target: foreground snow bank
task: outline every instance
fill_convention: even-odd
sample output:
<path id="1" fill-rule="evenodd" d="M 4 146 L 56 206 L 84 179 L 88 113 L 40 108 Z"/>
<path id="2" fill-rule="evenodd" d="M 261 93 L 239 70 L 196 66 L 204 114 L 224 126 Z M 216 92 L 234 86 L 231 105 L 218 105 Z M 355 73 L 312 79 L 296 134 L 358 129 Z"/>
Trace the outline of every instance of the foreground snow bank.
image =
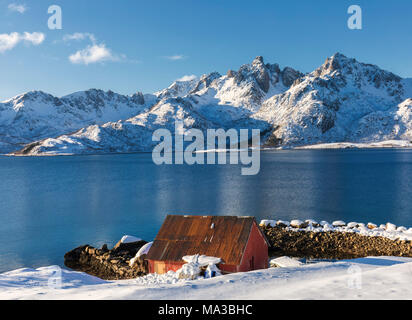
<path id="1" fill-rule="evenodd" d="M 287 268 L 288 267 L 299 267 L 303 265 L 302 261 L 301 263 L 297 258 L 292 258 L 284 256 L 285 257 L 280 257 L 272 259 L 269 263 L 271 267 Z"/>
<path id="2" fill-rule="evenodd" d="M 398 227 L 392 223 L 382 224 L 378 226 L 372 223 L 367 224 L 355 222 L 351 222 L 347 224 L 343 221 L 336 221 L 330 224 L 326 221 L 317 222 L 313 220 L 308 220 L 304 221 L 298 220 L 292 220 L 291 222 L 280 220 L 262 220 L 259 225 L 266 227 L 272 227 L 279 226 L 283 227 L 288 231 L 324 232 L 338 232 L 357 233 L 364 236 L 375 237 L 384 237 L 393 240 L 401 240 L 412 241 L 412 228 L 408 228 L 401 226 Z"/>
<path id="3" fill-rule="evenodd" d="M 113 281 L 105 281 L 82 273 L 65 270 L 61 272 L 61 289 L 55 289 L 48 286 L 49 279 L 56 274 L 53 267 L 35 269 L 21 269 L 6 273 L 0 274 L 0 299 L 197 299 L 229 299 L 233 300 L 242 299 L 412 299 L 412 258 L 371 257 L 366 258 L 334 262 L 322 262 L 282 268 L 275 268 L 250 272 L 227 275 L 209 279 L 185 281 L 169 284 L 162 283 L 140 284 L 135 280 Z"/>

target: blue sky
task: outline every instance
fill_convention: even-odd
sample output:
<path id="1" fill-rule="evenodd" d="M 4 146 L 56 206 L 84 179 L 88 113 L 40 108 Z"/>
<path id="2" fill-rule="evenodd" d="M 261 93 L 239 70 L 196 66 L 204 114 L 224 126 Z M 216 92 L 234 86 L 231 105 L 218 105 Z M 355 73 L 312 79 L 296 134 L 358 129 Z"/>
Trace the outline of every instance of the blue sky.
<path id="1" fill-rule="evenodd" d="M 17 32 L 19 41 L 10 48 L 0 51 L 0 96 L 1 100 L 29 90 L 41 90 L 60 96 L 76 91 L 92 88 L 110 89 L 123 94 L 131 94 L 137 91 L 152 92 L 167 86 L 173 81 L 185 75 L 199 75 L 215 71 L 226 73 L 228 69 L 238 69 L 240 65 L 250 62 L 255 56 L 262 55 L 266 62 L 279 63 L 281 67 L 290 66 L 305 72 L 311 71 L 337 51 L 365 62 L 376 64 L 404 77 L 412 77 L 412 18 L 412 0 L 360 0 L 318 0 L 314 1 L 298 0 L 265 0 L 210 0 L 206 1 L 190 0 L 147 1 L 133 0 L 114 1 L 102 0 L 49 0 L 0 0 L 0 37 Z M 360 5 L 363 11 L 363 30 L 350 30 L 347 26 L 347 8 L 353 4 Z M 53 4 L 61 5 L 63 16 L 63 30 L 49 30 L 47 23 L 49 16 L 46 9 Z M 84 63 L 82 50 L 96 46 L 96 58 Z M 83 33 L 83 40 L 69 40 L 68 34 Z M 43 34 L 45 39 L 39 38 L 39 34 Z M 31 36 L 24 36 L 27 31 Z"/>

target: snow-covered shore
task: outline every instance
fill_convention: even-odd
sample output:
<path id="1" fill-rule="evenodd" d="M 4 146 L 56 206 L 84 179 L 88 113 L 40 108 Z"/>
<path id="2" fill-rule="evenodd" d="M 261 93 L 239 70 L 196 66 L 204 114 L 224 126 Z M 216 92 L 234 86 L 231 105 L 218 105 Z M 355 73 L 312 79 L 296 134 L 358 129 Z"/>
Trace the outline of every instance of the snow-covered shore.
<path id="1" fill-rule="evenodd" d="M 35 269 L 22 269 L 0 274 L 0 299 L 171 299 L 211 300 L 227 299 L 231 300 L 242 299 L 394 299 L 412 299 L 412 258 L 386 257 L 371 257 L 337 262 L 321 262 L 283 268 L 273 268 L 245 273 L 232 274 L 209 279 L 182 281 L 172 284 L 164 284 L 152 282 L 139 283 L 135 280 L 115 281 L 105 281 L 86 274 L 63 269 L 61 275 L 61 289 L 55 289 L 54 282 L 49 280 L 56 276 L 56 268 L 50 267 Z"/>
<path id="2" fill-rule="evenodd" d="M 397 148 L 408 149 L 412 148 L 412 142 L 405 140 L 388 140 L 386 141 L 382 141 L 366 143 L 341 142 L 333 143 L 324 143 L 312 145 L 308 145 L 299 147 L 295 147 L 296 150 L 303 149 L 362 149 L 378 149 L 391 148 L 395 149 Z"/>
<path id="3" fill-rule="evenodd" d="M 397 226 L 389 222 L 386 224 L 377 225 L 371 222 L 367 224 L 356 222 L 345 223 L 344 221 L 336 221 L 329 223 L 326 221 L 317 222 L 310 219 L 305 221 L 297 220 L 288 221 L 278 220 L 263 220 L 260 222 L 260 226 L 265 227 L 270 227 L 281 226 L 285 227 L 285 230 L 291 231 L 316 232 L 314 233 L 323 232 L 356 233 L 368 237 L 383 237 L 392 240 L 412 241 L 412 228 L 408 228 L 403 226 Z"/>

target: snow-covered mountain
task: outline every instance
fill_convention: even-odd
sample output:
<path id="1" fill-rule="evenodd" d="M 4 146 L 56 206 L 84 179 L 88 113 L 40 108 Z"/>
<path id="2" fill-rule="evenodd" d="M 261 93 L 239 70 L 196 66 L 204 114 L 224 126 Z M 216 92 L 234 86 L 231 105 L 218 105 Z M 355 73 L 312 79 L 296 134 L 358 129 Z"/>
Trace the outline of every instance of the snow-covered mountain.
<path id="1" fill-rule="evenodd" d="M 169 87 L 154 93 L 159 99 L 166 98 L 172 98 L 183 97 L 189 94 L 197 85 L 199 81 L 199 79 L 194 77 L 192 79 L 184 80 L 177 80 L 170 85 Z"/>
<path id="2" fill-rule="evenodd" d="M 252 117 L 271 123 L 274 129 L 266 144 L 274 146 L 295 146 L 319 143 L 348 141 L 353 142 L 371 142 L 397 139 L 412 140 L 411 115 L 412 79 L 403 79 L 374 65 L 360 63 L 341 54 L 336 54 L 330 58 L 319 68 L 296 81 L 285 93 L 274 96 L 263 103 L 262 108 Z"/>
<path id="3" fill-rule="evenodd" d="M 305 75 L 289 67 L 282 69 L 276 64 L 265 64 L 262 57 L 257 57 L 252 63 L 241 66 L 238 71 L 229 70 L 225 76 L 214 72 L 195 79 L 174 82 L 171 86 L 152 95 L 123 96 L 112 93 L 93 90 L 58 98 L 42 93 L 28 93 L 36 96 L 32 99 L 25 98 L 21 104 L 18 96 L 0 105 L 0 132 L 3 142 L 28 143 L 19 154 L 35 155 L 150 151 L 153 146 L 152 133 L 159 128 L 167 128 L 173 131 L 175 122 L 182 120 L 187 128 L 198 128 L 204 130 L 208 128 L 260 128 L 264 134 L 264 145 L 279 147 L 291 147 L 330 142 L 373 142 L 385 140 L 412 140 L 412 79 L 403 79 L 376 66 L 362 63 L 338 53 L 327 59 L 323 65 L 314 71 Z M 16 116 L 21 107 L 25 111 L 22 121 Z"/>
<path id="4" fill-rule="evenodd" d="M 203 76 L 198 80 L 177 81 L 167 88 L 158 92 L 151 96 L 150 102 L 155 104 L 148 108 L 148 103 L 143 104 L 143 108 L 127 119 L 120 117 L 104 123 L 95 122 L 73 133 L 73 130 L 67 130 L 68 133 L 58 136 L 50 134 L 47 138 L 41 137 L 25 147 L 22 152 L 29 155 L 80 153 L 116 152 L 148 151 L 153 145 L 151 133 L 158 128 L 165 127 L 174 130 L 175 121 L 183 119 L 187 128 L 200 128 L 205 130 L 209 128 L 259 128 L 263 131 L 267 131 L 271 127 L 267 122 L 251 118 L 252 113 L 259 109 L 263 101 L 272 95 L 284 92 L 293 81 L 302 74 L 290 68 L 280 69 L 278 65 L 263 64 L 263 57 L 258 57 L 250 64 L 242 66 L 238 71 L 229 71 L 228 75 L 222 76 L 215 72 Z M 143 100 L 147 101 L 147 94 Z"/>
<path id="5" fill-rule="evenodd" d="M 120 95 L 110 91 L 106 92 L 93 89 L 87 91 L 74 93 L 64 97 L 58 98 L 40 91 L 33 91 L 19 95 L 0 104 L 0 152 L 4 153 L 16 150 L 23 147 L 27 143 L 49 137 L 56 137 L 62 134 L 76 131 L 83 127 L 94 124 L 103 124 L 109 121 L 116 121 L 120 119 L 127 119 L 149 108 L 155 101 L 155 97 L 151 95 L 144 95 L 139 92 L 131 96 Z"/>

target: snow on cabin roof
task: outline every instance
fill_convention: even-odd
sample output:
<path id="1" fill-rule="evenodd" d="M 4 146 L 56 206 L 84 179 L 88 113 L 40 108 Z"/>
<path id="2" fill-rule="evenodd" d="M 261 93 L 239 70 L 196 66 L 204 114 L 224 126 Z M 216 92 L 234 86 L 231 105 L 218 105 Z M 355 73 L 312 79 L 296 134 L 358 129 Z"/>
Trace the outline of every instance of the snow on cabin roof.
<path id="1" fill-rule="evenodd" d="M 221 258 L 224 263 L 232 265 L 236 265 L 240 264 L 244 253 L 255 218 L 251 217 L 215 216 L 188 216 L 168 215 L 159 231 L 147 256 L 147 260 L 181 262 L 183 256 L 199 254 L 209 256 Z M 262 232 L 261 232 L 265 240 L 266 238 Z"/>

